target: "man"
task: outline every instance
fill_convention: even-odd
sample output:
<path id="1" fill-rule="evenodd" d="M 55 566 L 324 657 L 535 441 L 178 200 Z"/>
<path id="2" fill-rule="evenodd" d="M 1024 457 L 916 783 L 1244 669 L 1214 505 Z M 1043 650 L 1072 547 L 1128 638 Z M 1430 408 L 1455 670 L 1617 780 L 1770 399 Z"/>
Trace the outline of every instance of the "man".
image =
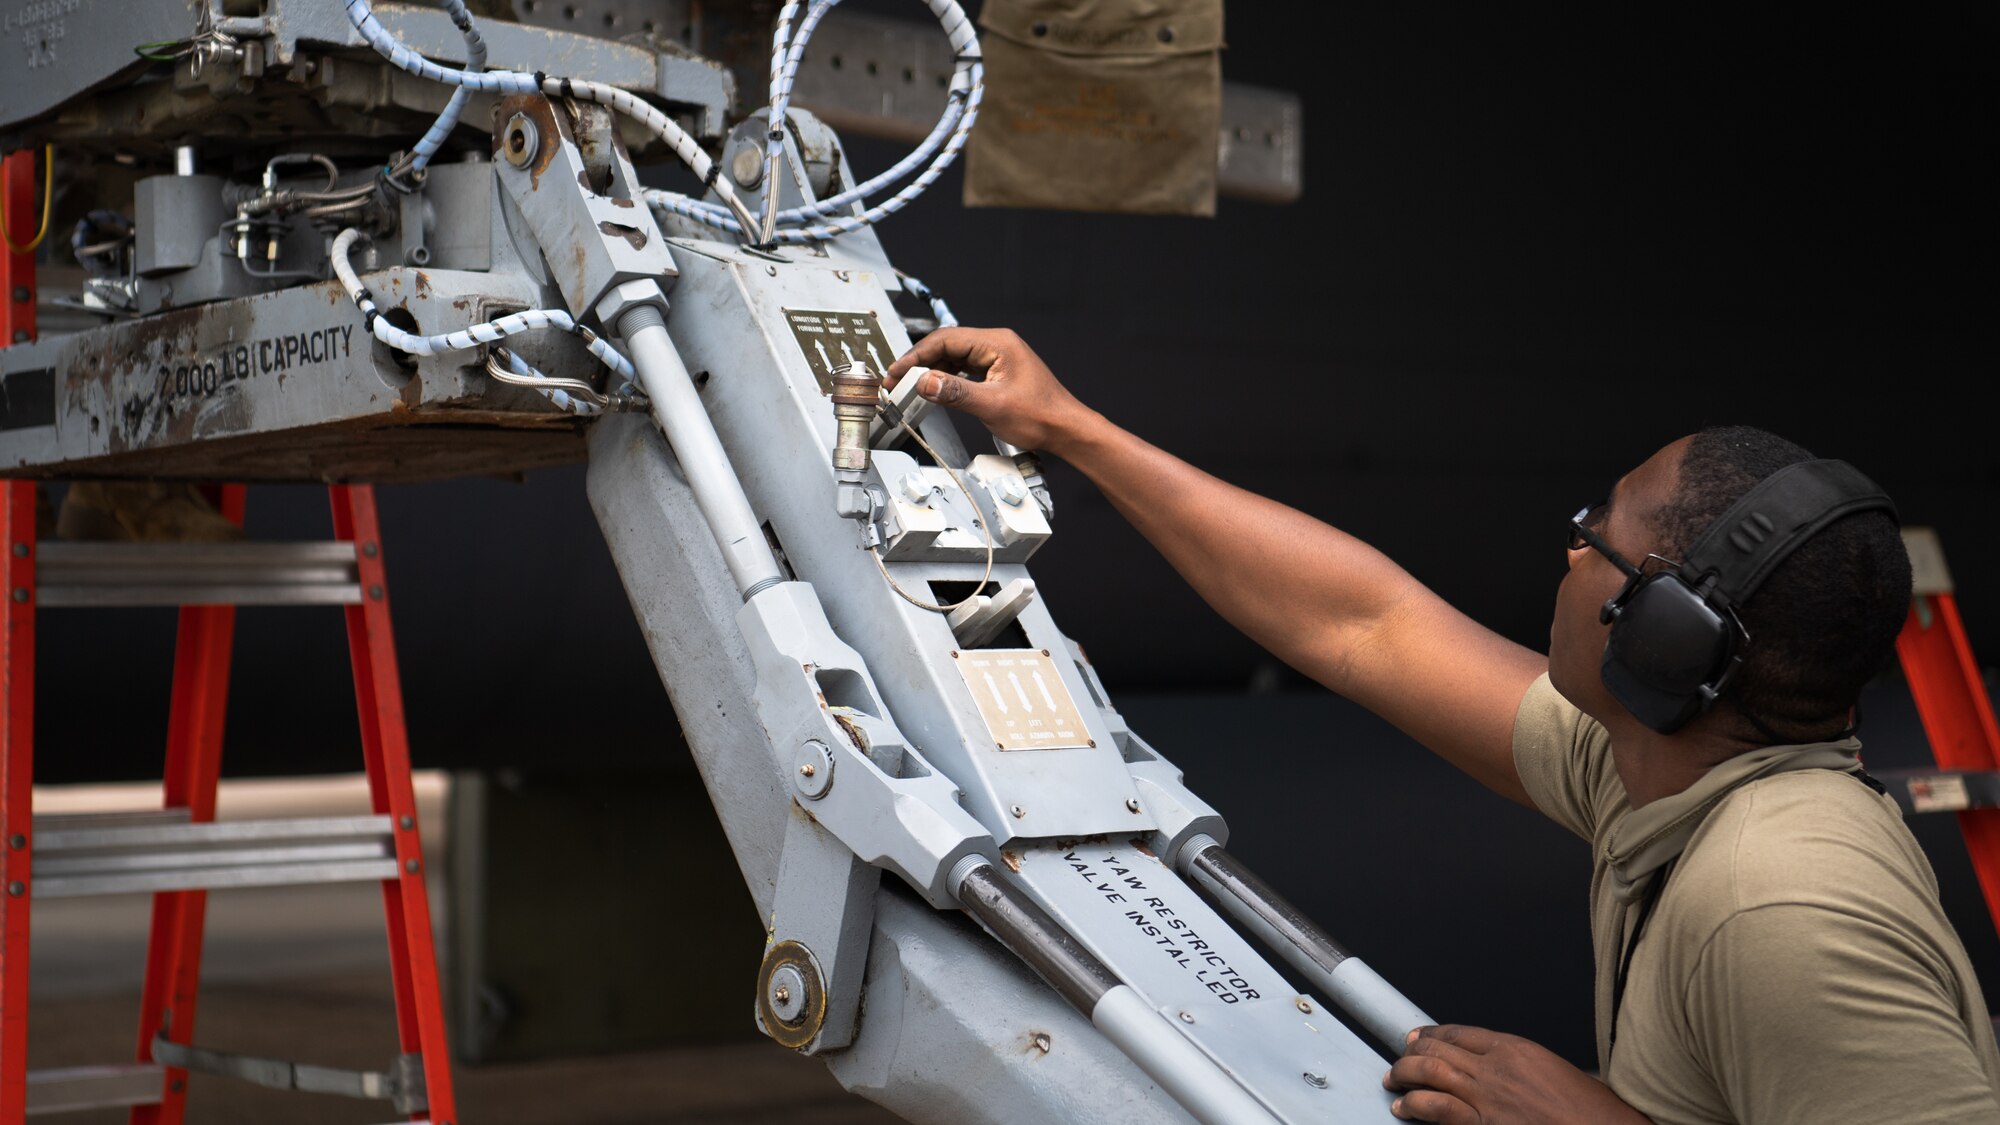
<path id="1" fill-rule="evenodd" d="M 974 416 L 1006 442 L 1060 456 L 1081 470 L 1218 612 L 1291 666 L 1369 708 L 1503 796 L 1536 808 L 1592 843 L 1599 1081 L 1522 1038 L 1459 1025 L 1422 1029 L 1385 1077 L 1399 1118 L 1459 1125 L 1517 1122 L 2000 1122 L 2000 1053 L 1978 981 L 1938 902 L 1934 876 L 1894 806 L 1861 772 L 1850 724 L 1859 690 L 1887 662 L 1910 595 L 1910 571 L 1885 497 L 1877 495 L 1811 533 L 1721 620 L 1743 658 L 1681 714 L 1668 714 L 1608 661 L 1607 644 L 1653 576 L 1672 571 L 1743 496 L 1822 473 L 1868 494 L 1866 479 L 1757 429 L 1709 430 L 1664 447 L 1574 520 L 1546 658 L 1476 625 L 1370 546 L 1299 512 L 1225 484 L 1122 430 L 1076 400 L 1013 332 L 951 328 L 932 333 L 888 370 L 890 384 L 921 367 L 920 395 Z"/>

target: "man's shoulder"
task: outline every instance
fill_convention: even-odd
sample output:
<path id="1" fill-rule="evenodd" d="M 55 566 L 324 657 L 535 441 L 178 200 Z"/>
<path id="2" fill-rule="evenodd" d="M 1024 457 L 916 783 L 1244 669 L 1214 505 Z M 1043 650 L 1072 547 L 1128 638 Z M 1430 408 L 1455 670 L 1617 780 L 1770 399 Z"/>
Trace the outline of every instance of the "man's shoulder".
<path id="1" fill-rule="evenodd" d="M 1712 931 L 1740 912 L 1775 906 L 1817 908 L 1854 920 L 1878 920 L 1886 923 L 1936 911 L 1936 878 L 1893 804 L 1849 774 L 1832 770 L 1802 770 L 1770 776 L 1745 785 L 1716 805 L 1689 843 L 1668 884 L 1686 937 Z"/>

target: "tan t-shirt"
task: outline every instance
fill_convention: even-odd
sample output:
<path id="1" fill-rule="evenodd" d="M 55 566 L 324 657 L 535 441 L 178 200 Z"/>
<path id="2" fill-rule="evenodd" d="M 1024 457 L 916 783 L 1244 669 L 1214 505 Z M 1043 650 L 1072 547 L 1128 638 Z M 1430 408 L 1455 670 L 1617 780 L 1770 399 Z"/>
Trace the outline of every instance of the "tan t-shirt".
<path id="1" fill-rule="evenodd" d="M 1592 914 L 1599 1070 L 1615 1093 L 1659 1124 L 2000 1122 L 2000 1062 L 1991 1019 L 1968 957 L 1939 905 L 1935 876 L 1893 802 L 1834 768 L 1797 768 L 1799 762 L 1858 752 L 1855 741 L 1757 751 L 1763 766 L 1727 761 L 1688 791 L 1632 811 L 1603 727 L 1563 699 L 1544 676 L 1529 689 L 1517 714 L 1513 754 L 1526 791 L 1540 811 L 1593 844 Z M 1610 1012 L 1618 961 L 1644 895 L 1633 890 L 1634 871 L 1664 870 L 1666 879 L 1638 941 L 1614 1029 Z"/>

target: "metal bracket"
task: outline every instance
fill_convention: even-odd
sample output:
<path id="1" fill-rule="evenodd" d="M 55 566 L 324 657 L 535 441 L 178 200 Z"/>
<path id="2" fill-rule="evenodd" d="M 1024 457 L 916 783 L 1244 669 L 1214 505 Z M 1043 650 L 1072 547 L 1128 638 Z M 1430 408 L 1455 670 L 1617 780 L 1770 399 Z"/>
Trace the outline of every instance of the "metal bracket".
<path id="1" fill-rule="evenodd" d="M 420 1054 L 403 1054 L 394 1061 L 389 1072 L 355 1071 L 226 1052 L 173 1043 L 162 1034 L 152 1041 L 153 1060 L 173 1068 L 233 1078 L 267 1087 L 391 1102 L 398 1113 L 422 1113 L 429 1107 Z"/>
<path id="2" fill-rule="evenodd" d="M 605 295 L 622 282 L 670 278 L 678 272 L 649 208 L 640 201 L 641 184 L 629 158 L 608 129 L 608 119 L 589 106 L 579 113 L 538 93 L 501 98 L 494 106 L 494 170 L 504 194 L 525 221 L 572 313 L 580 317 L 591 313 Z"/>

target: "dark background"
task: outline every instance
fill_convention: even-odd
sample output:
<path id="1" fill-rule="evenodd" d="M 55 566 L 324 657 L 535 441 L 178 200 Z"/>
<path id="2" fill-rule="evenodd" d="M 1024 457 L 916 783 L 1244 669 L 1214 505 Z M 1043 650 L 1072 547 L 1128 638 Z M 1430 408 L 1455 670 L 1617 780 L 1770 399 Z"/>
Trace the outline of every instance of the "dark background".
<path id="1" fill-rule="evenodd" d="M 1756 423 L 1861 466 L 1898 498 L 1906 522 L 1938 528 L 1958 579 L 1974 648 L 2000 654 L 1992 427 L 1994 18 L 1987 8 L 1909 5 L 1868 20 L 1738 9 L 1710 17 L 1627 6 L 1445 10 L 1414 5 L 1236 5 L 1225 76 L 1296 91 L 1304 101 L 1306 195 L 1288 208 L 1223 201 L 1214 220 L 964 210 L 955 174 L 883 229 L 893 259 L 946 295 L 964 322 L 1017 328 L 1084 398 L 1140 434 L 1235 482 L 1294 504 L 1378 544 L 1446 596 L 1511 638 L 1541 648 L 1562 565 L 1557 525 L 1661 444 L 1709 422 Z M 1236 850 L 1439 1017 L 1523 1031 L 1586 1063 L 1590 1052 L 1584 849 L 1531 814 L 1485 794 L 1373 719 L 1284 670 L 1213 615 L 1075 473 L 1053 464 L 1058 533 L 1034 569 L 1058 621 L 1087 647 L 1131 721 L 1237 824 Z M 524 482 L 466 481 L 379 489 L 413 746 L 423 767 L 682 764 L 668 707 L 582 495 L 581 468 L 537 473 Z M 157 776 L 171 649 L 171 614 L 43 614 L 39 779 Z M 359 767 L 339 614 L 261 609 L 241 614 L 228 773 L 308 773 Z M 1990 990 L 2000 985 L 2000 951 L 1948 817 L 1918 825 Z M 250 492 L 252 534 L 275 539 L 325 534 L 324 500 L 312 488 L 271 486 Z M 1925 749 L 1893 674 L 1870 694 L 1870 763 L 1923 762 Z M 856 169 L 884 167 L 896 146 L 854 141 Z"/>

